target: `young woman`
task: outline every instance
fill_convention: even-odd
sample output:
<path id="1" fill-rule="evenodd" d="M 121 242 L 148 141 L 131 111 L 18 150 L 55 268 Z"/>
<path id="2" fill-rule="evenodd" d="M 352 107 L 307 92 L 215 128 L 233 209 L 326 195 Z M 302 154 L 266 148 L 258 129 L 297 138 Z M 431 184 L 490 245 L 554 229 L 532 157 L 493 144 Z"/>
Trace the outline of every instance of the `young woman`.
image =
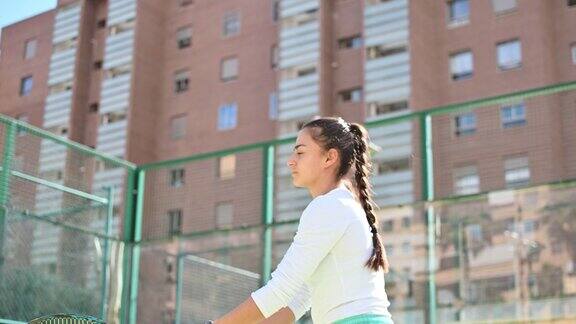
<path id="1" fill-rule="evenodd" d="M 357 324 L 362 323 L 393 323 L 388 309 L 389 303 L 384 288 L 384 273 L 388 271 L 388 261 L 377 231 L 377 226 L 368 178 L 370 167 L 367 131 L 359 124 L 350 124 L 339 118 L 320 118 L 305 124 L 299 133 L 293 153 L 288 162 L 294 186 L 307 188 L 313 198 L 302 214 L 297 232 L 291 245 L 267 284 L 253 293 L 246 301 L 229 313 L 213 322 L 218 324 L 261 323 L 292 323 L 297 320 L 311 307 L 313 323 Z M 350 191 L 351 186 L 348 178 L 354 178 L 355 190 Z"/>

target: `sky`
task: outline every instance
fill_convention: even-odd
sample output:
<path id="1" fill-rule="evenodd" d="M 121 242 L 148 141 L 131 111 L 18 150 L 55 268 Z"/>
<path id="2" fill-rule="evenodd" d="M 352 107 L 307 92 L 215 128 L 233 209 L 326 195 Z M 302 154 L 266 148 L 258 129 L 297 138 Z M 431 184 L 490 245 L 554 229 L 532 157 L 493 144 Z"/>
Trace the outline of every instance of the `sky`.
<path id="1" fill-rule="evenodd" d="M 5 26 L 25 19 L 36 15 L 42 12 L 55 8 L 58 0 L 0 0 L 0 31 Z"/>

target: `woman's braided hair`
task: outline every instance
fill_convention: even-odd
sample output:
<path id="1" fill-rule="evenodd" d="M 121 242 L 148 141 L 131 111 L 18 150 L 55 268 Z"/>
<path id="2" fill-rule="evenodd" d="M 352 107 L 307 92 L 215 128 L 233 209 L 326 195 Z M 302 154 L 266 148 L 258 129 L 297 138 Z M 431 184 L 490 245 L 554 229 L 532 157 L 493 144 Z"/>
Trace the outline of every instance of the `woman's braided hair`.
<path id="1" fill-rule="evenodd" d="M 340 180 L 350 171 L 354 164 L 354 178 L 356 186 L 358 198 L 365 212 L 372 234 L 372 240 L 374 249 L 372 255 L 365 264 L 365 266 L 377 272 L 381 267 L 384 272 L 388 272 L 389 265 L 378 231 L 377 221 L 374 213 L 376 206 L 372 199 L 372 191 L 368 177 L 371 171 L 371 165 L 368 146 L 369 140 L 368 133 L 362 125 L 354 123 L 347 123 L 342 118 L 326 117 L 313 120 L 304 125 L 301 129 L 310 129 L 312 138 L 326 151 L 333 148 L 339 152 L 341 162 L 337 174 L 337 179 Z"/>

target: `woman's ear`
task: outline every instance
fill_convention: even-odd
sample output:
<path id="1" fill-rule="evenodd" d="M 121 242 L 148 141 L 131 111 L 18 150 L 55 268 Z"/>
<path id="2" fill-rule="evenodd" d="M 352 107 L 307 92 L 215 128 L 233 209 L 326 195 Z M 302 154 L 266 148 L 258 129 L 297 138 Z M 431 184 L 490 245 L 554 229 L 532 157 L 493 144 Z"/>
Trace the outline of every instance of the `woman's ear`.
<path id="1" fill-rule="evenodd" d="M 326 167 L 329 167 L 335 164 L 338 160 L 339 155 L 337 150 L 333 148 L 332 148 L 328 150 L 325 156 L 325 160 L 324 162 Z"/>

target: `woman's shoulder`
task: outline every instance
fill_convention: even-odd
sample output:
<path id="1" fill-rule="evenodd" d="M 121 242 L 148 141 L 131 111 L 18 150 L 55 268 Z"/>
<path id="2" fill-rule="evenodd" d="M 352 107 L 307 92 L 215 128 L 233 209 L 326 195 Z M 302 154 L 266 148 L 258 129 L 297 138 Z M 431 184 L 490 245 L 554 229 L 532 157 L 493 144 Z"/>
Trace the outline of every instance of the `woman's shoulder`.
<path id="1" fill-rule="evenodd" d="M 328 193 L 317 197 L 312 200 L 306 208 L 304 212 L 309 213 L 327 215 L 334 215 L 336 214 L 346 216 L 350 216 L 357 209 L 358 205 L 351 193 L 347 189 L 339 188 Z"/>

